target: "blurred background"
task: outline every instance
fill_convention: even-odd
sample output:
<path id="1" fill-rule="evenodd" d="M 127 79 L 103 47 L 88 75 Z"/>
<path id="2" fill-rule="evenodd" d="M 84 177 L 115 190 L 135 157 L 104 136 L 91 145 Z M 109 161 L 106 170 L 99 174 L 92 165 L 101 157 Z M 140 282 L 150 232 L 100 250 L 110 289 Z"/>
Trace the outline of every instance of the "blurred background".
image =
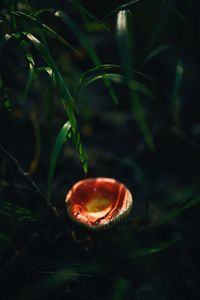
<path id="1" fill-rule="evenodd" d="M 199 237 L 200 231 L 198 219 L 200 198 L 199 189 L 199 169 L 200 165 L 199 150 L 200 133 L 199 104 L 199 35 L 198 30 L 199 4 L 196 0 L 168 1 L 163 0 L 103 1 L 18 1 L 2 0 L 0 5 L 0 253 L 1 299 L 110 299 L 114 300 L 135 299 L 139 300 L 154 299 L 197 299 L 199 294 Z M 105 231 L 92 232 L 75 225 L 67 216 L 64 200 L 67 192 L 75 182 L 88 177 L 112 177 L 124 183 L 133 194 L 134 204 L 131 213 L 124 221 Z"/>

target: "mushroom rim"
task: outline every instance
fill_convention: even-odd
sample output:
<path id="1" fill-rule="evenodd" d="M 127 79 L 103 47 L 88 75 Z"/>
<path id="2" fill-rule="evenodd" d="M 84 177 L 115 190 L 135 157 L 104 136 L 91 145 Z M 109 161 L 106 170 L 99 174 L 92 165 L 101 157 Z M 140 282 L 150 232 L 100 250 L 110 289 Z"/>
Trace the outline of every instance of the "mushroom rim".
<path id="1" fill-rule="evenodd" d="M 66 196 L 65 200 L 67 208 L 68 215 L 72 221 L 81 227 L 95 231 L 106 230 L 111 228 L 116 224 L 123 220 L 130 212 L 132 208 L 133 204 L 133 196 L 129 189 L 122 183 L 115 179 L 106 177 L 100 177 L 94 178 L 96 177 L 93 178 L 83 179 L 74 184 L 69 191 Z M 118 215 L 114 217 L 114 219 L 109 220 L 107 223 L 103 224 L 94 225 L 90 225 L 77 219 L 72 213 L 71 215 L 69 200 L 70 196 L 72 192 L 72 188 L 76 189 L 79 185 L 88 181 L 93 181 L 93 180 L 97 181 L 101 181 L 102 180 L 105 182 L 116 183 L 120 185 L 125 186 L 124 187 L 126 191 L 126 197 L 128 197 L 129 203 L 128 207 L 122 211 L 120 211 Z"/>

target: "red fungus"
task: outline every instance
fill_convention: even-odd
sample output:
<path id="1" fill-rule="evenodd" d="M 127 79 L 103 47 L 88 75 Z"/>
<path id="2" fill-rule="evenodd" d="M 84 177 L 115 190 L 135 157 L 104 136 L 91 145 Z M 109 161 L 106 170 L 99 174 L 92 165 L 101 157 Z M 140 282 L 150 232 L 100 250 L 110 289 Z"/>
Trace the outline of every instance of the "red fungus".
<path id="1" fill-rule="evenodd" d="M 99 229 L 103 227 L 107 227 L 118 221 L 124 217 L 128 214 L 131 208 L 133 200 L 130 191 L 121 183 L 113 179 L 107 178 L 97 178 L 93 179 L 86 179 L 78 182 L 71 188 L 66 197 L 67 210 L 70 217 L 75 221 L 80 224 L 93 229 Z"/>

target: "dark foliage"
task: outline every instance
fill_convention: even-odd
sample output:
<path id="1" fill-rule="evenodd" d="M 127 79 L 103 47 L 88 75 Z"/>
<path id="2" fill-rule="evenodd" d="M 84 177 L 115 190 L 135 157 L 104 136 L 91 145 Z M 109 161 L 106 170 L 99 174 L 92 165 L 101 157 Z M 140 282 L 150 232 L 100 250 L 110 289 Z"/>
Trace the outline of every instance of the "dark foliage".
<path id="1" fill-rule="evenodd" d="M 199 17 L 199 2 L 194 0 L 168 1 L 163 0 L 111 1 L 35 1 L 23 0 L 19 1 L 1 0 L 0 5 L 0 279 L 1 285 L 0 296 L 1 300 L 22 299 L 68 299 L 157 300 L 198 299 L 200 282 L 199 277 L 200 229 L 198 220 L 200 199 L 199 186 L 200 170 L 199 146 L 200 140 L 199 67 L 200 63 Z M 69 219 L 66 212 L 65 195 L 72 185 L 84 177 L 113 177 L 127 185 L 134 197 L 134 205 L 128 217 L 108 230 L 95 232 L 80 227 Z"/>

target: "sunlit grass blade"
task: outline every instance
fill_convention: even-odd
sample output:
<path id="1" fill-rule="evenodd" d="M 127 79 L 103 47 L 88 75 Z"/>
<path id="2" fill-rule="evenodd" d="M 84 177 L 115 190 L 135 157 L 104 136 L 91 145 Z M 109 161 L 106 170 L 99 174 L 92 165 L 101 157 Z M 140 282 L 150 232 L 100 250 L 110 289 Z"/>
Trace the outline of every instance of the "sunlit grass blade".
<path id="1" fill-rule="evenodd" d="M 48 50 L 41 41 L 36 38 L 36 37 L 29 33 L 25 34 L 25 35 L 33 44 L 40 53 L 47 64 L 51 69 L 52 70 L 56 85 L 61 95 L 61 96 L 64 100 L 64 102 L 66 101 L 67 106 L 65 105 L 66 110 L 71 124 L 74 129 L 76 128 L 76 119 L 74 113 L 74 102 L 70 92 L 67 86 L 66 85 L 64 80 L 53 60 L 48 51 Z"/>
<path id="2" fill-rule="evenodd" d="M 96 67 L 100 67 L 102 65 L 101 61 L 94 48 L 91 44 L 88 39 L 77 24 L 73 21 L 69 15 L 62 11 L 55 11 L 54 15 L 62 20 L 70 29 L 73 33 L 79 40 L 81 44 L 86 50 L 92 61 Z M 108 80 L 104 79 L 105 86 L 106 86 L 113 101 L 116 105 L 118 103 L 118 99 L 112 87 L 110 82 Z"/>
<path id="3" fill-rule="evenodd" d="M 182 61 L 178 60 L 176 66 L 176 70 L 175 77 L 174 86 L 171 99 L 170 108 L 170 112 L 172 112 L 174 121 L 177 122 L 179 121 L 180 115 L 180 104 L 181 106 L 180 99 L 180 91 L 183 78 L 184 70 L 183 64 Z"/>
<path id="4" fill-rule="evenodd" d="M 137 93 L 131 88 L 134 80 L 134 73 L 133 69 L 134 65 L 133 52 L 133 42 L 132 37 L 133 33 L 133 26 L 131 20 L 131 16 L 130 12 L 126 10 L 121 10 L 123 11 L 119 11 L 117 18 L 117 36 L 119 51 L 122 63 L 124 67 L 125 71 L 126 83 L 130 90 L 130 96 L 133 113 L 138 124 L 142 132 L 146 142 L 150 149 L 152 150 L 155 148 L 152 135 L 146 120 L 145 114 L 144 110 Z"/>
<path id="5" fill-rule="evenodd" d="M 48 186 L 47 197 L 47 198 L 50 203 L 52 191 L 52 183 L 58 158 L 59 155 L 62 147 L 65 142 L 66 144 L 66 142 L 69 137 L 71 130 L 71 126 L 69 121 L 63 125 L 58 134 L 56 140 L 54 144 L 50 158 L 48 174 L 48 181 L 47 188 Z"/>
<path id="6" fill-rule="evenodd" d="M 35 18 L 22 12 L 17 11 L 13 11 L 12 13 L 11 11 L 11 15 L 14 15 L 22 18 L 29 22 L 33 23 L 35 25 L 41 29 L 47 34 L 58 41 L 71 50 L 77 54 L 75 55 L 80 55 L 78 51 L 68 42 L 61 36 L 55 31 L 51 28 L 45 24 L 42 23 Z"/>
<path id="7" fill-rule="evenodd" d="M 76 119 L 74 110 L 75 108 L 74 104 L 74 100 L 62 76 L 52 58 L 48 50 L 41 41 L 39 41 L 36 37 L 29 33 L 25 34 L 25 35 L 33 44 L 42 56 L 45 61 L 50 69 L 48 70 L 52 70 L 52 74 L 53 80 L 60 95 L 60 98 L 62 102 L 72 127 L 72 137 L 74 136 L 75 137 L 74 141 L 77 149 L 79 153 L 79 156 L 83 166 L 84 171 L 87 172 L 87 161 L 85 155 L 84 149 L 81 143 L 80 138 L 80 133 L 79 133 Z"/>

